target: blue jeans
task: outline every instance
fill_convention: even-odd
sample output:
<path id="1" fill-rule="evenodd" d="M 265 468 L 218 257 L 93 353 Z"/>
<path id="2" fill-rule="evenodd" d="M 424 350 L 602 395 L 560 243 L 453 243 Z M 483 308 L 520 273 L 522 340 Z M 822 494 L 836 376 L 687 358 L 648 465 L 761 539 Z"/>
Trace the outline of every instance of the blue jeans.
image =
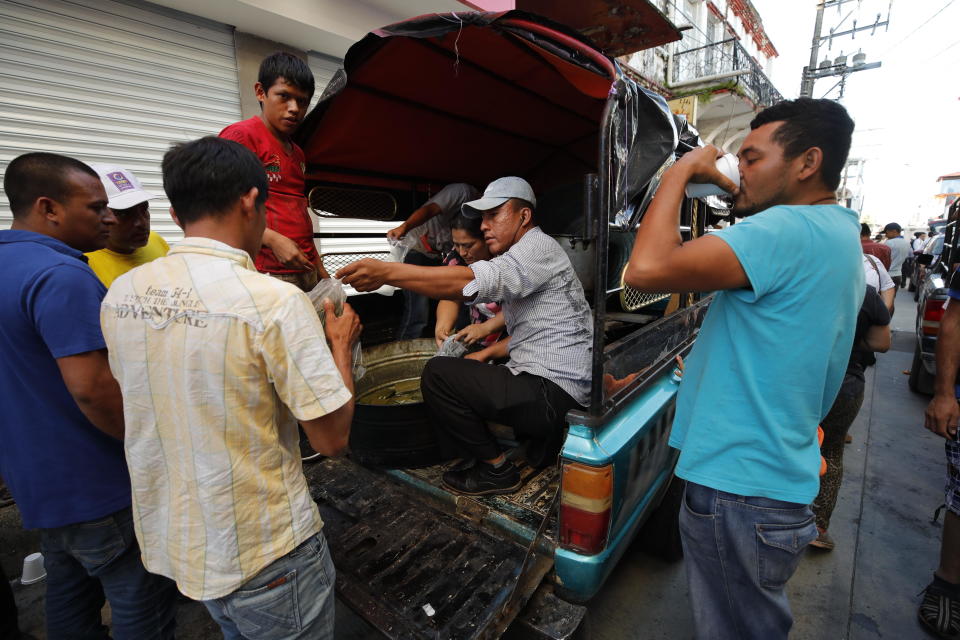
<path id="1" fill-rule="evenodd" d="M 334 592 L 335 570 L 323 533 L 319 532 L 286 555 L 273 562 L 236 591 L 221 598 L 203 601 L 211 615 L 220 626 L 226 640 L 292 640 L 296 639 L 329 640 L 333 638 L 335 610 Z"/>
<path id="2" fill-rule="evenodd" d="M 763 498 L 736 495 L 688 482 L 679 520 L 691 601 L 697 638 L 774 640 L 787 638 L 793 620 L 785 590 L 786 583 L 795 571 L 805 549 L 818 535 L 812 512 L 808 505 Z"/>
<path id="3" fill-rule="evenodd" d="M 46 604 L 47 639 L 107 639 L 111 636 L 101 619 L 101 612 L 105 599 L 110 602 L 112 615 L 112 635 L 115 640 L 169 639 L 174 637 L 176 588 L 172 580 L 147 572 L 142 563 L 140 549 L 135 537 L 131 509 L 127 508 L 101 519 L 56 528 L 40 530 L 41 545 L 47 577 Z"/>

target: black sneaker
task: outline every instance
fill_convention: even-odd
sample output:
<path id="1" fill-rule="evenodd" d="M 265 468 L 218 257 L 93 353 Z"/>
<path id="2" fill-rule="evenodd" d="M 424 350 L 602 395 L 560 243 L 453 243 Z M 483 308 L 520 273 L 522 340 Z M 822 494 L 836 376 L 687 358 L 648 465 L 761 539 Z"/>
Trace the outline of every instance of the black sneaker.
<path id="1" fill-rule="evenodd" d="M 476 465 L 477 460 L 474 458 L 464 457 L 466 458 L 461 458 L 450 467 L 447 471 L 464 471 Z"/>
<path id="2" fill-rule="evenodd" d="M 448 471 L 443 474 L 442 479 L 445 486 L 455 492 L 467 495 L 489 495 L 510 494 L 520 489 L 521 482 L 519 473 L 514 465 L 506 463 L 497 469 L 488 463 L 478 461 L 475 465 L 466 469 Z"/>

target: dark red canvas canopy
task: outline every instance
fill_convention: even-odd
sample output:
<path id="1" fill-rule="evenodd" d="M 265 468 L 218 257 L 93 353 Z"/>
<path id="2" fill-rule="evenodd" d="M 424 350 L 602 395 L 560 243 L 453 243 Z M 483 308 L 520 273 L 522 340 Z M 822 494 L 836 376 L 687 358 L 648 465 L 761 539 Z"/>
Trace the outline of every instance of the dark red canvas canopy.
<path id="1" fill-rule="evenodd" d="M 501 175 L 524 175 L 537 189 L 574 180 L 597 169 L 599 132 L 605 101 L 620 72 L 614 62 L 597 51 L 582 35 L 565 27 L 517 10 L 504 13 L 455 13 L 418 17 L 371 33 L 348 50 L 342 73 L 335 78 L 297 136 L 306 153 L 308 179 L 407 188 L 465 181 L 481 186 Z"/>

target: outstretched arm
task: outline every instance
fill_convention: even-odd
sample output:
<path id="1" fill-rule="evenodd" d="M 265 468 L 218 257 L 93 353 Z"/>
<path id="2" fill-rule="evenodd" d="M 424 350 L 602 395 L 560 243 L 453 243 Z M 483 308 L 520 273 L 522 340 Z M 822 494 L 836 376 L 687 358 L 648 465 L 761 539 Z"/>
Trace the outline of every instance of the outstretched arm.
<path id="1" fill-rule="evenodd" d="M 453 333 L 460 307 L 459 303 L 448 300 L 442 300 L 438 303 L 436 311 L 435 338 L 438 348 L 446 338 Z"/>
<path id="2" fill-rule="evenodd" d="M 455 266 L 427 267 L 366 258 L 347 265 L 336 272 L 336 277 L 360 292 L 373 291 L 387 284 L 433 298 L 458 301 L 466 300 L 462 292 L 464 287 L 475 278 L 473 272 L 469 267 Z"/>
<path id="3" fill-rule="evenodd" d="M 434 217 L 442 213 L 441 207 L 435 203 L 429 202 L 413 212 L 402 224 L 387 232 L 387 237 L 396 240 L 407 234 L 411 230 L 418 227 Z"/>

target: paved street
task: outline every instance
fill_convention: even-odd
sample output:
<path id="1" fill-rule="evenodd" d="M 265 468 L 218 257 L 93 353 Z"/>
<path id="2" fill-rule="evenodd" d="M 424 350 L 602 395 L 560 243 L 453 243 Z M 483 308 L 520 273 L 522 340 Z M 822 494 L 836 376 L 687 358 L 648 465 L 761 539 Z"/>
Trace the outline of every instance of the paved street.
<path id="1" fill-rule="evenodd" d="M 846 448 L 844 484 L 830 530 L 838 546 L 832 553 L 809 552 L 789 587 L 796 623 L 792 637 L 800 640 L 893 638 L 904 640 L 926 637 L 915 620 L 919 593 L 929 581 L 938 557 L 940 525 L 930 522 L 935 508 L 941 504 L 944 469 L 942 442 L 922 427 L 922 413 L 927 400 L 908 391 L 906 371 L 911 364 L 915 307 L 911 295 L 902 289 L 898 296 L 893 350 L 878 357 L 878 365 L 868 372 L 866 399 L 851 432 L 855 441 Z M 693 637 L 682 563 L 665 564 L 631 549 L 603 590 L 590 605 L 590 626 L 593 639 L 685 639 Z M 18 559 L 36 548 L 34 535 L 20 531 L 14 508 L 0 509 L 0 559 L 9 577 L 19 575 Z M 41 604 L 43 587 L 16 587 L 26 630 L 43 639 Z M 196 604 L 181 608 L 181 638 L 190 640 L 220 637 L 202 609 Z M 378 637 L 360 620 L 339 606 L 336 638 L 355 640 Z"/>

